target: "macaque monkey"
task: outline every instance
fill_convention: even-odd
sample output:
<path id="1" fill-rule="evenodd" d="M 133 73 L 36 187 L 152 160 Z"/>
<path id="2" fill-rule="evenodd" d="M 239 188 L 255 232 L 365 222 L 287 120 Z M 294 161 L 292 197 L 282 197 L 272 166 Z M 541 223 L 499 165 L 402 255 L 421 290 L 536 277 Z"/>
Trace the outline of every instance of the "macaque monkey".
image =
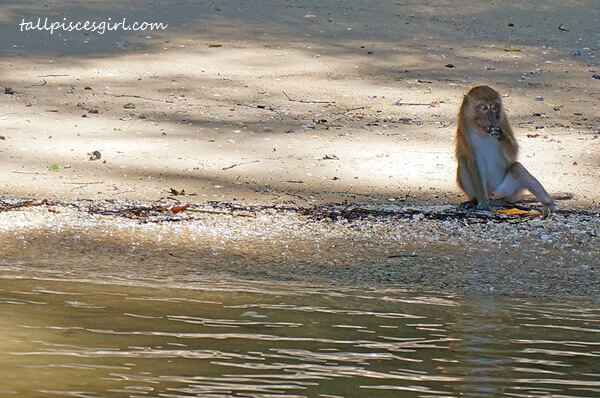
<path id="1" fill-rule="evenodd" d="M 457 181 L 460 188 L 470 199 L 462 205 L 475 206 L 480 209 L 487 209 L 490 205 L 497 206 L 518 201 L 523 190 L 529 190 L 542 204 L 546 213 L 556 211 L 556 206 L 552 198 L 536 178 L 532 176 L 522 164 L 517 161 L 518 146 L 504 111 L 499 93 L 488 86 L 478 86 L 473 88 L 465 95 L 458 115 L 456 143 L 456 157 L 458 162 Z"/>

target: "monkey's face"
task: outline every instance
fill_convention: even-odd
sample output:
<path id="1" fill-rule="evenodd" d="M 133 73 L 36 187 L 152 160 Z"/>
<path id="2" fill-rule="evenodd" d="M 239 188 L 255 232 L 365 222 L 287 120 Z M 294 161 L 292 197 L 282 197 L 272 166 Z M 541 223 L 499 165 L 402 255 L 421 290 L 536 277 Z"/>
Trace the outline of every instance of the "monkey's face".
<path id="1" fill-rule="evenodd" d="M 500 122 L 499 124 L 500 116 L 500 104 L 495 101 L 490 102 L 481 102 L 476 105 L 475 110 L 475 120 L 478 126 L 485 132 L 494 135 L 501 133 Z"/>

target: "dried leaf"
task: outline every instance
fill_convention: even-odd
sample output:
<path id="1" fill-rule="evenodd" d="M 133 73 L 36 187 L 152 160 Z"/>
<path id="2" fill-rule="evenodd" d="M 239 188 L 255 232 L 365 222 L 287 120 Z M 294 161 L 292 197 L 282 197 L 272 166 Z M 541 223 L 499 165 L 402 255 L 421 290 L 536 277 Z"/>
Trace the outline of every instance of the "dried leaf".
<path id="1" fill-rule="evenodd" d="M 181 212 L 187 209 L 190 205 L 186 203 L 187 204 L 176 205 L 168 207 L 167 207 L 164 209 L 174 213 Z"/>
<path id="2" fill-rule="evenodd" d="M 512 208 L 508 209 L 500 209 L 495 212 L 510 215 L 534 216 L 538 216 L 542 213 L 536 210 L 523 210 L 516 208 Z"/>
<path id="3" fill-rule="evenodd" d="M 48 204 L 48 200 L 47 199 L 43 199 L 43 200 L 32 202 L 27 203 L 22 206 L 24 207 L 28 207 L 39 206 Z"/>

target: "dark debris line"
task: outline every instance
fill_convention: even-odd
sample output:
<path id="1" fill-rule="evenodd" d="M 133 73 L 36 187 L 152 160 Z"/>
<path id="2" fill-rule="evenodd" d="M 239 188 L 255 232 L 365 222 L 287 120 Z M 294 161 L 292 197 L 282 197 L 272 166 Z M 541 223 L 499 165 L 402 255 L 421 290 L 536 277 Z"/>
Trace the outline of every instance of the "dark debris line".
<path id="1" fill-rule="evenodd" d="M 73 207 L 91 214 L 122 217 L 139 221 L 143 223 L 150 222 L 177 222 L 187 220 L 199 219 L 201 214 L 225 215 L 252 218 L 261 213 L 293 213 L 308 217 L 316 221 L 329 220 L 336 220 L 357 221 L 370 218 L 382 220 L 387 219 L 407 219 L 411 218 L 446 221 L 451 220 L 462 220 L 466 223 L 516 223 L 532 218 L 529 216 L 507 214 L 487 211 L 462 209 L 457 206 L 433 209 L 428 206 L 396 206 L 392 209 L 388 208 L 378 208 L 372 205 L 350 204 L 345 203 L 308 207 L 298 207 L 287 205 L 245 205 L 227 202 L 218 202 L 212 201 L 201 204 L 193 204 L 180 206 L 165 202 L 155 203 L 142 203 L 134 201 L 112 200 L 98 202 L 90 201 L 65 201 L 6 199 L 0 198 L 0 212 L 9 211 L 38 206 Z M 557 214 L 566 215 L 585 215 L 595 217 L 600 217 L 600 212 L 565 210 L 559 210 Z M 519 208 L 528 210 L 527 207 L 519 206 Z"/>

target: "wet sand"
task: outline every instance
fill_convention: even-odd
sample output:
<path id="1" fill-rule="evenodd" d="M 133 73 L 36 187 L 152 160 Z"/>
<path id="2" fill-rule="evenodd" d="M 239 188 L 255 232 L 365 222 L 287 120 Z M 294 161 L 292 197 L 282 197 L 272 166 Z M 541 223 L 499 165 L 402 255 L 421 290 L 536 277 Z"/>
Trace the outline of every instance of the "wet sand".
<path id="1" fill-rule="evenodd" d="M 424 291 L 518 295 L 595 297 L 600 291 L 600 266 L 596 257 L 600 249 L 599 214 L 559 214 L 547 219 L 510 217 L 490 220 L 482 216 L 455 214 L 453 206 L 425 206 L 412 208 L 410 214 L 405 206 L 333 206 L 308 209 L 280 208 L 227 208 L 219 204 L 190 206 L 185 212 L 158 211 L 143 215 L 138 209 L 156 207 L 156 203 L 73 202 L 19 208 L 0 213 L 0 240 L 2 244 L 2 273 L 19 277 L 53 277 L 57 279 L 127 283 L 150 281 L 172 284 L 230 280 L 292 283 L 313 286 L 396 288 Z"/>

